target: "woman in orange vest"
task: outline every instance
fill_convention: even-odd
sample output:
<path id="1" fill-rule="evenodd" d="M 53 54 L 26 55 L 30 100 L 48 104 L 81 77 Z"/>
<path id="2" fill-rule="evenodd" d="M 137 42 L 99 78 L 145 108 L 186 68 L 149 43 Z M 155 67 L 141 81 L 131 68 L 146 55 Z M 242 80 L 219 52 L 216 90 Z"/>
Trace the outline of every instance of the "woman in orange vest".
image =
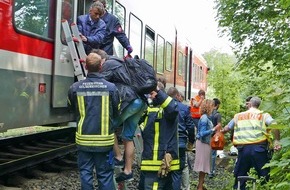
<path id="1" fill-rule="evenodd" d="M 197 95 L 193 98 L 192 98 L 190 103 L 191 103 L 190 109 L 191 115 L 192 116 L 195 127 L 197 127 L 199 120 L 201 116 L 200 111 L 200 106 L 202 102 L 205 98 L 205 91 L 203 90 L 199 90 L 198 95 Z M 193 149 L 193 145 L 195 141 L 195 130 L 194 128 L 188 131 L 189 138 L 189 141 L 187 146 L 187 150 L 190 151 L 194 150 Z"/>

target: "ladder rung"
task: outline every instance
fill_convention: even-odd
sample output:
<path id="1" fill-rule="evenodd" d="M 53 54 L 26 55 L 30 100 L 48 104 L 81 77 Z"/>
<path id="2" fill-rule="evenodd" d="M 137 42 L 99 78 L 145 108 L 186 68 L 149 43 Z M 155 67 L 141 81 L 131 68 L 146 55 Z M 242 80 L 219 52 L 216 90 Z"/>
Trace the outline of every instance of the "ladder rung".
<path id="1" fill-rule="evenodd" d="M 79 41 L 77 37 L 72 37 L 73 41 L 79 43 Z"/>

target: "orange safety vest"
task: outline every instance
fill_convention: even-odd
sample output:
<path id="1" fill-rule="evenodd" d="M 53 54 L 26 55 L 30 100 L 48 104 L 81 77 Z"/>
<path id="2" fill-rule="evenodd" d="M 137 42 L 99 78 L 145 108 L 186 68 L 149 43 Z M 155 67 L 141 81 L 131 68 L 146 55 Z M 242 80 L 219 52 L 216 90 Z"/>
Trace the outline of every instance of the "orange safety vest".
<path id="1" fill-rule="evenodd" d="M 191 105 L 190 110 L 192 118 L 197 118 L 198 120 L 201 116 L 200 111 L 200 105 L 199 107 L 195 107 L 194 105 L 194 101 L 195 101 L 199 102 L 201 98 L 199 98 L 201 97 L 197 95 L 196 97 L 195 95 L 195 97 L 191 99 Z"/>

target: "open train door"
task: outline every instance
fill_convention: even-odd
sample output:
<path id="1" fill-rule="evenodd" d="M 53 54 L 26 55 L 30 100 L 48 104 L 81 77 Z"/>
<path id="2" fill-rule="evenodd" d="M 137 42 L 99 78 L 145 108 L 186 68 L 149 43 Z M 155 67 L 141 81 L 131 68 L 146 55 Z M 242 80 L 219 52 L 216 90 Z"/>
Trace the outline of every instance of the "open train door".
<path id="1" fill-rule="evenodd" d="M 56 10 L 56 19 L 54 49 L 54 59 L 52 71 L 53 75 L 52 80 L 52 107 L 56 108 L 63 107 L 67 107 L 67 93 L 70 86 L 74 81 L 74 70 L 73 65 L 69 51 L 68 47 L 66 44 L 64 34 L 62 30 L 62 19 L 66 19 L 70 23 L 74 21 L 76 17 L 76 13 L 77 1 L 71 0 L 66 0 L 64 1 L 57 1 Z"/>

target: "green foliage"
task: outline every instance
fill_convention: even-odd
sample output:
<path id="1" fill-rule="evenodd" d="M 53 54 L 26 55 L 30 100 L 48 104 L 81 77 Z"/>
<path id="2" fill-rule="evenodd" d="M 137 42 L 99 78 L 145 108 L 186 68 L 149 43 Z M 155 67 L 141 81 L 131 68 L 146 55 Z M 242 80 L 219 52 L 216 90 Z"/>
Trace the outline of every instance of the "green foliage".
<path id="1" fill-rule="evenodd" d="M 289 73 L 290 69 L 290 40 L 290 0 L 280 0 L 276 1 L 268 0 L 216 0 L 217 18 L 222 35 L 227 35 L 235 45 L 234 51 L 239 62 L 234 71 L 242 73 L 243 78 L 240 85 L 244 87 L 243 93 L 250 95 L 256 95 L 262 98 L 263 102 L 260 108 L 265 111 L 269 112 L 278 123 L 277 127 L 281 129 L 281 134 L 282 138 L 281 142 L 283 149 L 275 153 L 273 158 L 268 166 L 271 168 L 271 181 L 265 185 L 257 187 L 260 189 L 290 189 L 289 177 L 290 179 L 289 170 L 290 140 L 288 137 L 290 134 L 289 126 L 290 112 L 290 86 L 289 88 L 290 77 Z"/>
<path id="2" fill-rule="evenodd" d="M 220 99 L 221 103 L 219 110 L 222 116 L 223 122 L 225 124 L 232 119 L 235 113 L 239 112 L 240 110 L 241 97 L 240 96 L 242 88 L 241 89 L 240 82 L 241 78 L 239 72 L 233 72 L 233 67 L 235 64 L 235 60 L 234 56 L 231 56 L 227 54 L 221 53 L 215 50 L 211 50 L 211 51 L 204 54 L 203 56 L 207 62 L 207 63 L 210 68 L 208 75 L 208 82 L 209 88 L 213 89 L 213 95 L 211 95 Z"/>

